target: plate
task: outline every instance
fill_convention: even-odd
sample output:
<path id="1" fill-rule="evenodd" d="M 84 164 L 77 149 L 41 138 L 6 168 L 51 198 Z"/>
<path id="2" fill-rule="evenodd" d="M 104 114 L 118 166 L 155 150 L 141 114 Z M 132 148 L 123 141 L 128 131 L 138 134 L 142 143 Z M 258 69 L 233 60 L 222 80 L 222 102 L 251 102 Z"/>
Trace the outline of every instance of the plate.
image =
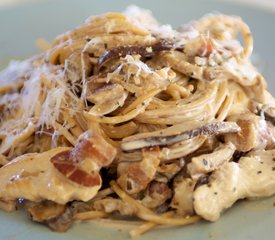
<path id="1" fill-rule="evenodd" d="M 0 27 L 1 31 L 0 46 L 0 67 L 4 67 L 10 59 L 23 59 L 39 52 L 35 47 L 35 40 L 41 37 L 51 40 L 58 34 L 70 29 L 82 23 L 88 16 L 102 13 L 108 11 L 123 11 L 127 5 L 137 4 L 141 7 L 151 9 L 158 20 L 163 23 L 171 23 L 174 27 L 210 12 L 220 12 L 228 14 L 240 15 L 251 27 L 255 42 L 253 60 L 267 79 L 271 92 L 275 93 L 275 83 L 272 79 L 275 75 L 275 65 L 274 61 L 275 51 L 274 43 L 275 39 L 275 12 L 221 1 L 202 0 L 192 1 L 172 0 L 174 1 L 156 0 L 148 1 L 144 0 L 136 1 L 129 0 L 113 1 L 80 0 L 76 1 L 72 0 L 42 0 L 27 4 L 0 9 Z M 270 240 L 275 238 L 275 208 L 273 204 L 275 200 L 274 196 L 266 199 L 249 201 L 241 201 L 225 212 L 217 222 L 211 223 L 204 221 L 194 225 L 182 227 L 160 228 L 154 230 L 139 237 L 140 240 L 151 239 L 165 240 L 170 238 L 175 240 L 184 239 L 192 240 L 209 239 L 237 240 L 260 239 Z M 122 224 L 114 225 L 107 222 L 99 221 L 76 223 L 68 232 L 60 234 L 50 231 L 47 227 L 30 221 L 25 212 L 18 211 L 11 213 L 0 212 L 0 239 L 15 240 L 20 239 L 59 240 L 88 239 L 99 240 L 104 239 L 109 240 L 129 239 L 127 231 L 129 227 Z"/>

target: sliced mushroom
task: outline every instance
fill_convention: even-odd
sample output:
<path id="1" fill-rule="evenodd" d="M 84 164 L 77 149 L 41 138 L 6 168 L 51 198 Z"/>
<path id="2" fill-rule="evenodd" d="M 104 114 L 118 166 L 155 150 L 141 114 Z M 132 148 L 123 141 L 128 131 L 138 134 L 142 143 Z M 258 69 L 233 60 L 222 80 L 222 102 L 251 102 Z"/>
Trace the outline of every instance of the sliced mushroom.
<path id="1" fill-rule="evenodd" d="M 147 147 L 158 146 L 163 146 L 170 145 L 175 143 L 193 138 L 200 135 L 215 135 L 229 133 L 236 133 L 240 131 L 240 127 L 236 123 L 232 122 L 216 122 L 214 123 L 210 123 L 201 127 L 194 129 L 178 133 L 178 134 L 162 136 L 144 137 L 140 134 L 129 137 L 124 138 L 121 143 L 121 148 L 125 151 L 130 151 Z"/>
<path id="2" fill-rule="evenodd" d="M 164 40 L 162 40 L 157 43 L 153 45 L 137 46 L 121 46 L 113 48 L 105 53 L 104 55 L 100 57 L 94 71 L 96 75 L 99 71 L 101 67 L 102 67 L 104 63 L 112 59 L 114 59 L 127 56 L 128 55 L 139 55 L 143 57 L 152 57 L 157 52 L 169 50 L 171 50 L 174 46 L 172 43 Z"/>
<path id="3" fill-rule="evenodd" d="M 59 216 L 55 218 L 51 219 L 47 221 L 46 220 L 46 224 L 48 225 L 48 227 L 55 231 L 60 232 L 64 232 L 68 229 L 70 228 L 73 223 L 73 212 L 71 208 L 69 207 L 67 207 L 65 211 Z"/>
<path id="4" fill-rule="evenodd" d="M 236 147 L 230 142 L 229 142 L 225 144 L 221 144 L 214 152 L 207 154 L 200 155 L 196 157 L 193 157 L 191 161 L 187 166 L 188 171 L 192 178 L 193 179 L 197 179 L 203 175 L 213 171 L 220 167 L 224 162 L 229 161 L 232 157 L 235 151 Z"/>

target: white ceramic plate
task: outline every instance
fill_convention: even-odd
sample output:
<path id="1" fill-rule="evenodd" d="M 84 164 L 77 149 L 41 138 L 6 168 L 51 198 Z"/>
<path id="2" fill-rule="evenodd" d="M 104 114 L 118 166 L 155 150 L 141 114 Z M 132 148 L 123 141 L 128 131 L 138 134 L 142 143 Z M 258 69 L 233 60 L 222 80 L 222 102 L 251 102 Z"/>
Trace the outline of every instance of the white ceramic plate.
<path id="1" fill-rule="evenodd" d="M 275 63 L 274 59 L 275 53 L 275 13 L 270 12 L 250 7 L 208 0 L 191 1 L 173 0 L 168 1 L 161 0 L 139 1 L 123 0 L 117 1 L 75 0 L 45 0 L 26 5 L 22 5 L 4 9 L 0 9 L 0 67 L 4 67 L 10 58 L 22 59 L 38 52 L 34 45 L 35 39 L 41 37 L 51 40 L 58 34 L 77 26 L 89 16 L 109 11 L 120 11 L 130 4 L 137 4 L 142 7 L 151 9 L 155 16 L 163 23 L 169 23 L 176 26 L 193 19 L 198 18 L 207 13 L 217 11 L 224 13 L 239 15 L 250 25 L 254 36 L 255 44 L 255 61 L 268 81 L 270 90 L 275 94 L 275 84 L 273 80 L 275 73 Z M 143 235 L 139 239 L 155 239 L 162 240 L 171 239 L 178 240 L 182 239 L 195 240 L 205 239 L 242 240 L 254 239 L 275 240 L 275 208 L 273 204 L 275 196 L 267 199 L 254 201 L 241 201 L 225 212 L 216 223 L 202 222 L 195 225 L 183 227 L 175 227 L 168 229 L 157 229 Z M 26 214 L 20 212 L 8 213 L 0 212 L 0 239 L 7 239 L 11 240 L 20 239 L 56 240 L 91 239 L 95 240 L 108 239 L 116 240 L 129 238 L 124 226 L 118 226 L 121 231 L 115 230 L 115 227 L 100 221 L 75 224 L 69 231 L 63 234 L 51 232 L 47 227 L 30 221 Z"/>

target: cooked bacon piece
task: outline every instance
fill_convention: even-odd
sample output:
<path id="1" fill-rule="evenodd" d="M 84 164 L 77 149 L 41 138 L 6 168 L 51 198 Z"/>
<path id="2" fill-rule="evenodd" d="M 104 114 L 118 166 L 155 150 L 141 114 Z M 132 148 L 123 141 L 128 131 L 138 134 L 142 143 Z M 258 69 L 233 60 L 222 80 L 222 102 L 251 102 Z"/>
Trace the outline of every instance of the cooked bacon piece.
<path id="1" fill-rule="evenodd" d="M 118 179 L 117 182 L 124 191 L 125 191 L 129 194 L 134 194 L 144 190 L 153 179 L 157 170 L 157 168 L 160 162 L 159 156 L 160 150 L 159 152 L 159 148 L 148 148 L 150 149 L 145 149 L 142 151 L 143 155 L 143 157 L 142 161 L 129 164 L 128 166 Z"/>
<path id="2" fill-rule="evenodd" d="M 92 187 L 101 184 L 101 179 L 99 173 L 99 169 L 104 166 L 108 166 L 113 160 L 116 154 L 116 149 L 106 142 L 103 137 L 97 134 L 90 130 L 81 135 L 75 147 L 70 151 L 60 153 L 51 158 L 50 160 L 58 171 L 60 172 L 70 180 L 84 186 L 88 187 Z"/>
<path id="3" fill-rule="evenodd" d="M 67 178 L 72 181 L 83 186 L 87 187 L 91 187 L 96 186 L 101 184 L 101 179 L 99 173 L 89 173 L 78 168 L 77 164 L 76 164 L 72 161 L 70 159 L 58 160 L 54 156 L 51 160 L 55 168 Z"/>
<path id="4" fill-rule="evenodd" d="M 117 153 L 116 149 L 112 146 L 99 134 L 91 130 L 89 130 L 80 136 L 78 142 L 72 151 L 71 155 L 73 160 L 74 161 L 78 162 L 87 161 L 92 161 L 96 163 L 100 167 L 104 167 L 110 165 L 115 157 L 116 153 Z"/>

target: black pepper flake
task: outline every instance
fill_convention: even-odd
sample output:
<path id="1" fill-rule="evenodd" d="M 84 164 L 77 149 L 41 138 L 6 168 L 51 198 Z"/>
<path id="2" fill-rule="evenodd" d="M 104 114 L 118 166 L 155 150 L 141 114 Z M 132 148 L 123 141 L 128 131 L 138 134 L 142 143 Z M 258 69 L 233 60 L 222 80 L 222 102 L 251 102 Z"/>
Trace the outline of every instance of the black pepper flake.
<path id="1" fill-rule="evenodd" d="M 205 159 L 203 159 L 203 165 L 207 166 L 208 165 L 208 161 Z"/>
<path id="2" fill-rule="evenodd" d="M 214 192 L 214 195 L 218 195 L 218 193 L 216 192 Z"/>
<path id="3" fill-rule="evenodd" d="M 263 164 L 263 162 L 260 162 L 260 164 Z"/>
<path id="4" fill-rule="evenodd" d="M 272 167 L 272 171 L 275 171 L 275 167 Z"/>
<path id="5" fill-rule="evenodd" d="M 274 163 L 275 162 L 275 158 L 273 158 Z"/>
<path id="6" fill-rule="evenodd" d="M 261 174 L 262 172 L 263 171 L 258 171 L 257 174 Z"/>

